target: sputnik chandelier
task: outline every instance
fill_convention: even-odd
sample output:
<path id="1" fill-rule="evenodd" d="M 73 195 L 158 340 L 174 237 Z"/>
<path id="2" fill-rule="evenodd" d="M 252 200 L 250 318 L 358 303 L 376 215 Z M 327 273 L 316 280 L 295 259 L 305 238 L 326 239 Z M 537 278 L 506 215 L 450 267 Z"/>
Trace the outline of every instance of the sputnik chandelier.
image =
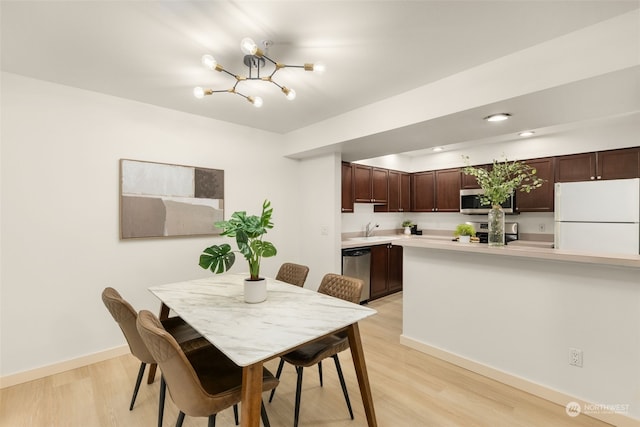
<path id="1" fill-rule="evenodd" d="M 307 63 L 303 65 L 286 65 L 273 60 L 264 53 L 273 42 L 267 41 L 263 41 L 265 50 L 260 49 L 252 39 L 247 37 L 241 41 L 241 51 L 245 54 L 243 62 L 248 68 L 248 77 L 234 74 L 226 70 L 222 65 L 218 64 L 214 57 L 208 54 L 203 55 L 202 59 L 202 63 L 207 69 L 224 72 L 236 79 L 235 84 L 229 89 L 218 90 L 206 89 L 202 87 L 198 87 L 194 88 L 194 96 L 200 99 L 207 95 L 225 92 L 236 94 L 244 98 L 256 107 L 261 107 L 263 103 L 262 97 L 256 96 L 249 96 L 242 93 L 237 90 L 238 84 L 244 81 L 252 80 L 256 80 L 273 83 L 282 91 L 288 100 L 293 100 L 296 96 L 296 92 L 292 89 L 277 83 L 273 78 L 277 71 L 284 68 L 302 68 L 306 71 L 313 71 L 321 74 L 325 69 L 324 65 L 317 63 L 315 64 Z M 269 61 L 274 67 L 273 71 L 267 76 L 260 76 L 261 70 L 266 66 L 266 61 Z M 255 69 L 255 75 L 252 73 Z"/>

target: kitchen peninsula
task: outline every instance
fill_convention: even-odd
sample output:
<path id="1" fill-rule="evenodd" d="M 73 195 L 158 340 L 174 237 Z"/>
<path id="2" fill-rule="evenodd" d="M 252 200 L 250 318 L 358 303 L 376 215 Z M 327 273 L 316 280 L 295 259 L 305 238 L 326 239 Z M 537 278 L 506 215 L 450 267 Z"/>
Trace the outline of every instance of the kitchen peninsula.
<path id="1" fill-rule="evenodd" d="M 541 248 L 513 247 L 491 247 L 419 238 L 397 239 L 393 244 L 404 246 L 403 344 L 564 405 L 571 401 L 582 403 L 629 405 L 626 413 L 604 413 L 591 415 L 617 425 L 635 425 L 631 419 L 640 419 L 640 277 L 640 255 L 606 256 Z M 570 366 L 570 349 L 582 350 L 582 366 Z"/>

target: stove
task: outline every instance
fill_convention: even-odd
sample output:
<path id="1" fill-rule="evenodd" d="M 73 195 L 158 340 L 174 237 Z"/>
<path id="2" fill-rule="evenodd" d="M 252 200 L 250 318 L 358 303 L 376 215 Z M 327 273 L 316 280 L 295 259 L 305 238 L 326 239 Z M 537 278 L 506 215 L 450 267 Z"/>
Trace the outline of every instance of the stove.
<path id="1" fill-rule="evenodd" d="M 467 222 L 467 224 L 473 225 L 476 231 L 476 236 L 480 239 L 480 243 L 488 243 L 488 222 Z M 514 222 L 505 222 L 505 244 L 519 239 L 518 228 L 518 223 Z"/>

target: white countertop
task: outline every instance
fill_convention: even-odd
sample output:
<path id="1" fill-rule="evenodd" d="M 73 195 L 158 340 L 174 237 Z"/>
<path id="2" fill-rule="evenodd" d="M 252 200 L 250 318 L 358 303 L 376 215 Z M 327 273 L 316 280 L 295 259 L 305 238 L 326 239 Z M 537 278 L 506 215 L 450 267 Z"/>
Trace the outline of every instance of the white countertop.
<path id="1" fill-rule="evenodd" d="M 593 253 L 560 250 L 546 247 L 537 247 L 518 245 L 508 245 L 501 247 L 490 247 L 486 244 L 472 243 L 466 244 L 440 238 L 431 238 L 427 236 L 414 236 L 406 238 L 395 240 L 393 244 L 409 247 L 465 252 L 483 254 L 493 256 L 505 256 L 525 258 L 543 259 L 555 261 L 565 261 L 594 264 L 640 268 L 640 255 L 608 255 Z"/>

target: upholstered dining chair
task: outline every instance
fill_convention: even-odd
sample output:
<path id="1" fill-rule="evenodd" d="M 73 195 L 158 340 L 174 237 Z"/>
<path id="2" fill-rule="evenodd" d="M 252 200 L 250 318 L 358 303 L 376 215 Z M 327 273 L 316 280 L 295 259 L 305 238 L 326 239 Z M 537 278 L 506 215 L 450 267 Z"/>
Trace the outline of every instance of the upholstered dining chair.
<path id="1" fill-rule="evenodd" d="M 275 278 L 277 280 L 281 281 L 301 287 L 303 287 L 307 277 L 309 271 L 309 267 L 303 265 L 292 263 L 283 263 L 280 268 Z"/>
<path id="2" fill-rule="evenodd" d="M 347 332 L 341 332 L 303 346 L 282 356 L 281 359 L 295 366 L 297 373 L 297 379 L 294 416 L 294 427 L 298 427 L 303 373 L 304 368 L 318 364 L 320 372 L 320 382 L 322 387 L 322 376 L 321 363 L 323 359 L 330 357 L 334 360 L 339 379 L 351 419 L 354 417 L 344 378 L 338 357 L 339 353 L 349 348 Z M 358 304 L 364 284 L 362 280 L 350 277 L 329 273 L 324 276 L 319 287 L 318 292 Z M 280 366 L 275 377 L 279 379 L 282 370 Z M 270 403 L 275 393 L 275 388 L 271 393 L 269 400 Z"/>
<path id="3" fill-rule="evenodd" d="M 283 263 L 280 268 L 276 276 L 276 280 L 282 281 L 299 287 L 303 287 L 307 277 L 309 270 L 308 266 L 292 263 Z M 281 357 L 279 363 L 277 370 L 277 376 L 279 379 L 284 366 L 284 361 Z M 272 400 L 274 391 L 272 391 L 269 402 Z M 319 369 L 321 373 L 321 366 L 319 363 Z M 322 383 L 322 378 L 320 375 L 321 381 Z"/>
<path id="4" fill-rule="evenodd" d="M 156 364 L 155 360 L 143 342 L 136 327 L 137 313 L 128 301 L 124 299 L 118 291 L 108 286 L 102 293 L 102 301 L 122 331 L 127 341 L 132 355 L 139 359 L 141 363 L 134 389 L 129 409 L 133 409 L 135 402 L 144 373 L 147 364 Z M 182 347 L 186 353 L 204 347 L 212 345 L 196 331 L 179 317 L 171 317 L 162 321 L 163 326 L 167 332 L 171 334 Z M 161 382 L 158 425 L 162 425 L 164 405 L 164 384 Z"/>
<path id="5" fill-rule="evenodd" d="M 242 368 L 235 364 L 214 346 L 204 347 L 186 354 L 171 335 L 164 329 L 162 324 L 154 314 L 143 309 L 138 315 L 137 328 L 142 339 L 162 371 L 162 377 L 174 402 L 180 410 L 176 427 L 181 427 L 185 416 L 208 417 L 208 427 L 215 427 L 216 413 L 240 402 L 242 385 Z M 267 369 L 263 367 L 263 392 L 275 389 L 279 382 Z M 260 410 L 264 427 L 270 426 L 263 403 Z"/>

